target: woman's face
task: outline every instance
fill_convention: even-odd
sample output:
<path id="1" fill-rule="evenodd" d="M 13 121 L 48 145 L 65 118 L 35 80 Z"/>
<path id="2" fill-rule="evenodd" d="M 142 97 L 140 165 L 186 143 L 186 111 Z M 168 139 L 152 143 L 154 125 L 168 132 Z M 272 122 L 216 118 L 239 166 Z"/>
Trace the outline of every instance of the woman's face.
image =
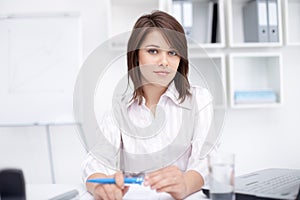
<path id="1" fill-rule="evenodd" d="M 160 32 L 155 30 L 151 32 L 147 35 L 142 43 L 138 53 L 140 70 L 142 74 L 142 78 L 143 84 L 153 84 L 163 86 L 165 87 L 168 86 L 175 76 L 180 62 L 180 57 L 175 49 L 169 45 Z"/>

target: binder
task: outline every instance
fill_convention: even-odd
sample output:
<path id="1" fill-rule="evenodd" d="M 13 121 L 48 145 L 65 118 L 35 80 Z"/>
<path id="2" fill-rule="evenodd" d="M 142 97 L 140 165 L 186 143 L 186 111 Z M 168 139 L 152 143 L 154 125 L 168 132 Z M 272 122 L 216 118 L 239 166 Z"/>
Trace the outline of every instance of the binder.
<path id="1" fill-rule="evenodd" d="M 269 38 L 269 42 L 278 42 L 279 40 L 278 27 L 278 23 L 277 0 L 267 0 L 268 6 L 268 16 Z"/>
<path id="2" fill-rule="evenodd" d="M 244 33 L 244 38 L 245 42 L 268 42 L 269 40 L 268 19 L 267 14 L 268 16 L 267 5 L 267 0 L 254 0 L 249 2 L 243 7 L 243 11 Z"/>
<path id="3" fill-rule="evenodd" d="M 185 31 L 185 34 L 189 36 L 191 36 L 193 23 L 193 7 L 192 2 L 184 1 L 174 1 L 173 6 L 173 16 L 177 19 L 179 23 L 181 23 Z"/>
<path id="4" fill-rule="evenodd" d="M 181 1 L 174 1 L 173 4 L 173 15 L 177 20 L 181 25 L 182 23 L 182 5 Z"/>
<path id="5" fill-rule="evenodd" d="M 218 19 L 218 3 L 213 3 L 213 15 L 212 24 L 212 28 L 211 43 L 216 43 L 217 41 L 217 35 Z"/>
<path id="6" fill-rule="evenodd" d="M 211 43 L 212 33 L 212 29 L 213 13 L 213 3 L 214 2 L 210 1 L 208 3 L 208 13 L 207 17 L 208 21 L 207 19 L 208 24 L 207 28 L 206 43 Z"/>
<path id="7" fill-rule="evenodd" d="M 192 2 L 186 1 L 184 1 L 183 4 L 183 26 L 186 32 L 186 35 L 191 36 L 192 32 L 193 20 L 193 7 Z"/>

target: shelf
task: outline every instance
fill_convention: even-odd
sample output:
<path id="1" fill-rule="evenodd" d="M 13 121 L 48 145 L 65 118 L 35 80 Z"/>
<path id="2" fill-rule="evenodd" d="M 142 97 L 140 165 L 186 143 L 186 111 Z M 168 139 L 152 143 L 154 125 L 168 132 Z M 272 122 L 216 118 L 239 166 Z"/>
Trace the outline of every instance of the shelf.
<path id="1" fill-rule="evenodd" d="M 286 44 L 289 45 L 293 45 L 300 46 L 300 1 L 298 0 L 285 0 L 285 26 L 286 40 Z"/>
<path id="2" fill-rule="evenodd" d="M 270 41 L 268 34 L 259 38 L 261 39 L 255 38 L 249 38 L 249 36 L 246 36 L 244 29 L 247 29 L 249 27 L 249 23 L 253 24 L 256 20 L 254 16 L 253 19 L 249 17 L 244 17 L 244 12 L 243 10 L 247 4 L 248 9 L 249 7 L 249 2 L 256 2 L 257 1 L 242 0 L 228 0 L 227 3 L 228 23 L 229 29 L 228 27 L 229 34 L 228 38 L 230 47 L 275 47 L 282 46 L 282 28 L 281 23 L 282 25 L 281 14 L 281 1 L 275 0 L 277 3 L 277 20 L 273 18 L 268 18 L 269 14 L 268 13 L 271 8 L 267 9 L 267 7 L 272 7 L 267 4 L 263 4 L 262 3 L 263 7 L 259 6 L 261 9 L 266 11 L 262 16 L 264 26 L 268 31 L 268 22 L 272 23 L 272 21 L 276 21 L 278 25 L 278 42 L 274 42 Z M 260 30 L 255 31 L 255 28 L 250 28 L 249 30 L 254 32 L 254 34 L 250 33 L 251 37 Z M 252 9 L 255 13 L 257 8 L 253 6 Z M 256 5 L 261 5 L 260 3 Z M 250 13 L 252 13 L 250 9 Z M 246 38 L 247 37 L 247 41 Z"/>
<path id="3" fill-rule="evenodd" d="M 234 53 L 229 56 L 229 85 L 230 89 L 229 94 L 230 106 L 233 108 L 242 108 L 265 107 L 272 107 L 280 105 L 282 102 L 282 72 L 281 68 L 282 64 L 281 58 L 281 54 L 277 53 Z M 272 91 L 276 96 L 275 100 L 267 97 L 267 98 L 260 96 L 255 96 L 255 98 L 237 103 L 237 98 L 234 96 L 240 91 L 245 92 L 249 92 L 250 94 L 263 92 L 268 91 Z"/>
<path id="4" fill-rule="evenodd" d="M 199 46 L 203 48 L 220 48 L 225 46 L 224 25 L 224 4 L 223 0 L 218 0 L 216 5 L 217 7 L 217 27 L 216 37 L 213 37 L 213 17 L 214 1 L 208 0 L 195 0 L 187 1 L 173 0 L 170 14 L 174 16 L 184 27 L 188 37 L 194 42 L 191 43 L 195 43 L 198 45 L 189 45 L 193 48 L 199 48 Z M 211 41 L 215 40 L 215 42 Z"/>
<path id="5" fill-rule="evenodd" d="M 225 58 L 224 54 L 208 54 L 202 53 L 204 54 L 192 54 L 189 59 L 190 63 L 190 68 L 189 77 L 191 84 L 198 85 L 202 86 L 209 89 L 215 100 L 214 105 L 215 108 L 222 108 L 226 107 L 226 81 Z"/>
<path id="6" fill-rule="evenodd" d="M 174 5 L 178 4 L 178 2 L 183 3 L 183 2 L 188 3 L 192 11 L 188 12 L 183 12 L 188 14 L 192 13 L 191 19 L 186 21 L 188 21 L 188 23 L 192 23 L 193 27 L 185 28 L 186 33 L 190 32 L 187 36 L 191 48 L 220 48 L 225 47 L 224 20 L 224 4 L 223 0 L 218 0 L 218 13 L 216 38 L 216 42 L 212 43 L 208 42 L 212 38 L 211 34 L 212 30 L 207 27 L 212 27 L 212 24 L 207 23 L 212 20 L 213 1 L 209 0 L 193 0 L 189 1 L 167 0 L 144 0 L 142 3 L 138 0 L 130 0 L 126 1 L 118 0 L 111 0 L 109 5 L 109 9 L 108 36 L 110 37 L 115 36 L 119 34 L 131 31 L 135 22 L 143 13 L 148 14 L 155 10 L 162 10 L 174 15 Z M 128 38 L 126 37 L 119 40 L 115 40 L 110 46 L 114 49 L 122 49 L 126 44 Z M 209 9 L 212 12 L 208 12 Z"/>

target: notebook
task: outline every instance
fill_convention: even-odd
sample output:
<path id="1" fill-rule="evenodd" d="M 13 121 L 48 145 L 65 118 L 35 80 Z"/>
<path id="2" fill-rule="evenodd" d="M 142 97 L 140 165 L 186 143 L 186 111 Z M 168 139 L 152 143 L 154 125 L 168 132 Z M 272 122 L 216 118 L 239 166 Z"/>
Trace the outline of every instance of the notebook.
<path id="1" fill-rule="evenodd" d="M 269 200 L 273 199 L 287 200 L 300 200 L 300 170 L 292 169 L 285 169 L 271 168 L 257 171 L 237 177 L 235 179 L 235 190 L 236 200 L 251 200 L 249 199 L 263 200 L 267 199 Z M 203 189 L 204 193 L 209 196 L 209 189 Z"/>

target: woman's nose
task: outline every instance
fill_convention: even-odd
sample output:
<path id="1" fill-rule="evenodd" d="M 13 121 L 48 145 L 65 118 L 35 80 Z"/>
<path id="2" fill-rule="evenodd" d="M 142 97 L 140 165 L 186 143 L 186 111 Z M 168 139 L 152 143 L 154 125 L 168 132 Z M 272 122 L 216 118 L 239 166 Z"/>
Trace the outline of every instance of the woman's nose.
<path id="1" fill-rule="evenodd" d="M 165 52 L 161 53 L 161 54 L 159 62 L 159 66 L 168 67 L 168 53 L 166 52 Z"/>

